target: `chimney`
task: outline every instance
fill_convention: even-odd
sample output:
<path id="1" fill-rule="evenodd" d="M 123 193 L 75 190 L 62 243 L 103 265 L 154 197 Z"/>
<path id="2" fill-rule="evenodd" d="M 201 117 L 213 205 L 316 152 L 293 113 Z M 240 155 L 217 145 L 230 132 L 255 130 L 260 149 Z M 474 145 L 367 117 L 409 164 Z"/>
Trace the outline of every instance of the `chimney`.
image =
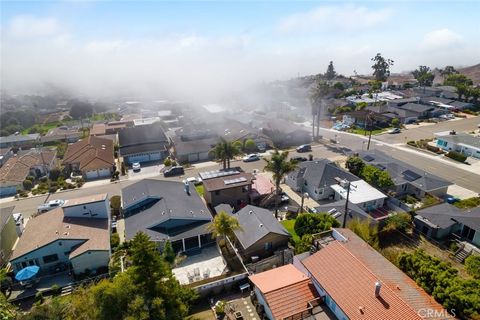
<path id="1" fill-rule="evenodd" d="M 377 299 L 380 295 L 381 285 L 380 281 L 377 281 L 375 284 L 375 297 L 377 297 Z"/>

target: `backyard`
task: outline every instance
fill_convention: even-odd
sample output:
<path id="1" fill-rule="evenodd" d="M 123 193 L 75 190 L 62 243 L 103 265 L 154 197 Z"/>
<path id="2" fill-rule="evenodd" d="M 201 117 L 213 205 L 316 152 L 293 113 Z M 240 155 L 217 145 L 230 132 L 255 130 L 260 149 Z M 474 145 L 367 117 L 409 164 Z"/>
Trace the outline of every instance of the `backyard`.
<path id="1" fill-rule="evenodd" d="M 293 242 L 297 243 L 300 239 L 300 238 L 296 233 L 294 229 L 295 221 L 297 220 L 293 219 L 291 220 L 287 220 L 281 221 L 281 223 L 285 228 L 292 236 L 292 238 Z"/>
<path id="2" fill-rule="evenodd" d="M 195 188 L 197 192 L 200 196 L 203 196 L 204 194 L 204 188 L 203 184 L 198 184 L 200 185 L 195 185 Z"/>

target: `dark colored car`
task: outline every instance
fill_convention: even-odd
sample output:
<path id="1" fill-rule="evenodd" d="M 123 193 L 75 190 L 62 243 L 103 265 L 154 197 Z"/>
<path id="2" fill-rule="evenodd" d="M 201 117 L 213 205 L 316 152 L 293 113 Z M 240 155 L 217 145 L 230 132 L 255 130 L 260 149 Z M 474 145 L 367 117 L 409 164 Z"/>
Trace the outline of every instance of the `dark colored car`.
<path id="1" fill-rule="evenodd" d="M 293 157 L 292 160 L 294 160 L 298 162 L 303 162 L 309 160 L 305 157 L 301 157 L 299 156 L 297 157 Z"/>
<path id="2" fill-rule="evenodd" d="M 299 152 L 308 152 L 312 151 L 312 149 L 310 145 L 309 144 L 306 144 L 302 145 L 296 148 L 296 151 Z"/>
<path id="3" fill-rule="evenodd" d="M 181 166 L 175 166 L 168 169 L 163 172 L 164 177 L 170 177 L 184 174 L 184 168 Z"/>

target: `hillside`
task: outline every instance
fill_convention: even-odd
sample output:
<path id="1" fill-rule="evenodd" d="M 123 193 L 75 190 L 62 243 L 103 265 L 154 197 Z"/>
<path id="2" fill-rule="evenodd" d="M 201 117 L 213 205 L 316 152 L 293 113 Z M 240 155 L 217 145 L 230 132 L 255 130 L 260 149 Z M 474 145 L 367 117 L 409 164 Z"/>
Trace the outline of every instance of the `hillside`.
<path id="1" fill-rule="evenodd" d="M 461 68 L 458 69 L 458 71 L 466 76 L 471 79 L 472 79 L 475 85 L 480 85 L 480 63 L 469 67 Z"/>

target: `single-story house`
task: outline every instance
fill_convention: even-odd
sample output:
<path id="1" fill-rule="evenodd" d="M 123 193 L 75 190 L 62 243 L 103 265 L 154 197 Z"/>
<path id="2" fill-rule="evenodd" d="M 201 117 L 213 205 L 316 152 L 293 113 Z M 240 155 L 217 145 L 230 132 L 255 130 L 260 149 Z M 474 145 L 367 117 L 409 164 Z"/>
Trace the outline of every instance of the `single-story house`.
<path id="1" fill-rule="evenodd" d="M 119 144 L 119 152 L 121 157 L 123 157 L 126 164 L 131 164 L 137 162 L 143 163 L 153 161 L 161 161 L 167 157 L 169 153 L 168 149 L 169 143 L 167 138 L 162 128 L 157 122 L 153 124 L 121 129 L 118 134 Z"/>
<path id="2" fill-rule="evenodd" d="M 63 159 L 63 164 L 69 167 L 70 171 L 77 172 L 81 172 L 84 178 L 87 180 L 102 178 L 110 178 L 114 171 L 115 165 L 113 141 L 109 139 L 94 136 L 90 136 L 75 143 L 68 145 L 66 152 Z"/>
<path id="3" fill-rule="evenodd" d="M 294 266 L 290 264 L 249 276 L 250 281 L 254 287 L 254 292 L 259 304 L 263 305 L 267 318 L 273 320 L 296 319 L 303 319 L 314 314 L 314 308 L 322 302 L 318 293 L 308 276 L 300 271 Z"/>
<path id="4" fill-rule="evenodd" d="M 250 196 L 252 189 L 252 182 L 256 177 L 251 173 L 246 173 L 233 168 L 232 169 L 222 170 L 217 170 L 199 173 L 200 178 L 203 180 L 204 192 L 204 197 L 207 204 L 213 207 L 223 203 L 228 204 L 236 208 L 240 208 L 250 203 Z"/>
<path id="5" fill-rule="evenodd" d="M 35 147 L 35 146 L 38 141 L 40 137 L 40 134 L 36 133 L 34 134 L 21 135 L 19 134 L 13 134 L 9 136 L 4 136 L 0 137 L 0 148 L 13 147 L 22 148 L 26 148 Z"/>
<path id="6" fill-rule="evenodd" d="M 470 134 L 464 133 L 458 133 L 452 134 L 452 132 L 443 132 L 434 134 L 437 138 L 436 142 L 436 146 L 446 151 L 455 151 L 463 154 L 468 157 L 480 158 L 480 136 L 475 136 Z"/>
<path id="7" fill-rule="evenodd" d="M 433 111 L 435 109 L 433 106 L 416 103 L 407 103 L 405 104 L 397 107 L 397 109 L 391 109 L 391 111 L 399 109 L 406 110 L 416 114 L 417 119 L 423 119 L 428 117 L 429 112 Z M 410 119 L 407 120 L 411 121 Z"/>
<path id="8" fill-rule="evenodd" d="M 395 192 L 398 197 L 406 194 L 415 196 L 420 199 L 424 197 L 428 193 L 438 197 L 442 197 L 446 195 L 448 187 L 453 183 L 394 158 L 378 150 L 370 150 L 368 151 L 357 151 L 355 152 L 366 164 L 375 166 L 380 169 L 388 172 L 394 184 L 394 186 L 390 189 Z"/>
<path id="9" fill-rule="evenodd" d="M 161 249 L 166 241 L 170 241 L 175 252 L 184 252 L 197 249 L 210 244 L 216 241 L 207 229 L 212 220 L 212 216 L 192 184 L 185 184 L 180 182 L 149 179 L 145 179 L 122 189 L 122 205 L 125 217 L 125 236 L 127 240 L 131 239 L 139 232 L 143 232 L 150 236 L 151 241 L 156 242 Z"/>
<path id="10" fill-rule="evenodd" d="M 290 122 L 282 119 L 276 119 L 274 120 L 266 121 L 262 129 L 264 134 L 271 139 L 273 144 L 277 147 L 285 147 L 306 144 L 310 143 L 312 140 L 311 131 L 307 128 L 301 127 Z"/>
<path id="11" fill-rule="evenodd" d="M 79 140 L 82 136 L 82 132 L 79 128 L 63 126 L 59 126 L 61 127 L 54 128 L 48 131 L 48 133 L 44 136 L 40 137 L 40 142 L 43 143 L 51 142 L 62 141 L 69 143 L 73 143 Z"/>
<path id="12" fill-rule="evenodd" d="M 0 208 L 0 267 L 4 266 L 9 260 L 14 245 L 18 238 L 18 235 L 16 229 L 16 223 L 13 214 L 14 206 L 9 207 Z"/>
<path id="13" fill-rule="evenodd" d="M 349 229 L 343 229 L 337 228 L 328 233 L 324 233 L 314 240 L 314 247 L 317 251 L 312 254 L 306 253 L 294 257 L 293 265 L 308 276 L 328 309 L 339 319 L 422 319 L 420 310 L 429 310 L 433 315 L 429 318 L 438 320 L 452 318 L 447 314 L 443 307 L 430 296 L 409 277 Z"/>
<path id="14" fill-rule="evenodd" d="M 31 175 L 37 178 L 44 176 L 49 173 L 50 170 L 55 167 L 56 151 L 45 149 L 41 150 L 31 150 L 23 152 L 9 158 L 5 164 L 0 169 L 0 196 L 8 196 L 15 195 L 18 190 L 23 190 L 23 182 L 27 176 Z"/>
<path id="15" fill-rule="evenodd" d="M 473 103 L 468 102 L 456 101 L 452 101 L 454 102 L 450 102 L 449 104 L 457 109 L 461 110 L 470 108 L 474 106 Z"/>
<path id="16" fill-rule="evenodd" d="M 297 169 L 286 176 L 286 184 L 288 185 L 294 190 L 301 193 L 307 192 L 312 199 L 316 200 L 333 199 L 336 192 L 330 187 L 337 182 L 335 178 L 345 179 L 351 181 L 359 179 L 356 176 L 346 171 L 339 167 L 333 162 L 327 159 L 321 159 L 319 160 L 307 161 L 299 163 Z"/>
<path id="17" fill-rule="evenodd" d="M 110 250 L 109 203 L 107 194 L 102 194 L 69 200 L 63 206 L 37 216 L 29 220 L 22 234 L 10 259 L 15 273 L 28 266 L 33 265 L 39 266 L 41 274 L 55 273 L 57 269 L 70 269 L 77 275 L 86 272 L 108 267 L 111 252 Z"/>
<path id="18" fill-rule="evenodd" d="M 472 243 L 480 248 L 480 207 L 467 210 L 463 210 L 447 203 L 443 203 L 438 205 L 433 206 L 423 209 L 417 211 L 414 220 L 415 228 L 420 232 L 431 238 L 439 240 L 444 239 L 450 235 L 455 234 L 467 241 Z"/>
<path id="19" fill-rule="evenodd" d="M 356 179 L 356 180 L 350 182 L 349 203 L 356 205 L 367 212 L 371 212 L 383 207 L 387 196 L 375 188 L 371 186 L 363 180 Z M 334 190 L 335 194 L 334 199 L 337 201 L 342 200 L 347 198 L 348 188 L 348 182 L 344 180 L 339 183 L 329 186 Z"/>
<path id="20" fill-rule="evenodd" d="M 322 204 L 317 207 L 313 208 L 313 213 L 326 213 L 330 215 L 336 219 L 341 225 L 344 219 L 345 205 L 346 199 L 336 201 Z M 348 207 L 348 214 L 346 220 L 347 224 L 351 220 L 357 218 L 361 220 L 366 219 L 370 222 L 374 223 L 377 222 L 376 218 L 371 216 L 371 215 L 357 205 L 349 202 Z"/>
<path id="21" fill-rule="evenodd" d="M 190 163 L 209 160 L 214 158 L 213 157 L 212 151 L 218 142 L 218 138 L 212 135 L 200 136 L 196 138 L 198 136 L 186 134 L 182 131 L 178 130 L 171 138 L 171 144 L 172 142 L 175 158 L 181 163 Z"/>
<path id="22" fill-rule="evenodd" d="M 235 243 L 242 258 L 247 261 L 264 258 L 272 255 L 275 251 L 287 248 L 290 235 L 288 231 L 283 227 L 269 210 L 251 205 L 248 205 L 231 215 L 238 219 L 241 230 L 235 230 Z"/>

